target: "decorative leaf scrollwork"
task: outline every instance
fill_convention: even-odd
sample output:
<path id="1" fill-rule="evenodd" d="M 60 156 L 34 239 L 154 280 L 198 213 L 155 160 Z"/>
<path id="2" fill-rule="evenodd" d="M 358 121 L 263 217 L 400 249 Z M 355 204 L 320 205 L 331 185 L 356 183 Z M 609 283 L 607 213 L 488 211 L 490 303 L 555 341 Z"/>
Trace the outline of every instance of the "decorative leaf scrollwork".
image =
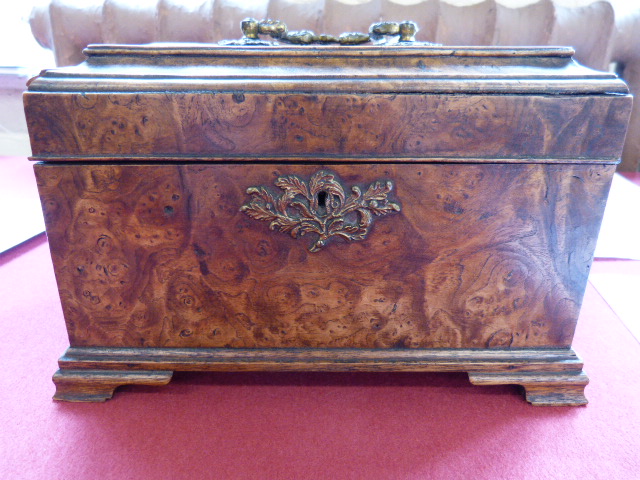
<path id="1" fill-rule="evenodd" d="M 400 205 L 389 201 L 387 197 L 393 187 L 392 181 L 376 181 L 363 193 L 358 186 L 351 187 L 351 194 L 347 197 L 342 186 L 333 173 L 322 170 L 313 175 L 308 183 L 294 175 L 284 176 L 277 179 L 275 185 L 284 191 L 277 199 L 264 187 L 251 187 L 246 191 L 253 198 L 239 209 L 256 220 L 269 222 L 269 228 L 290 234 L 294 239 L 309 233 L 313 233 L 319 236 L 309 247 L 309 252 L 316 252 L 326 245 L 328 239 L 334 236 L 341 237 L 349 241 L 363 240 L 370 230 L 374 217 L 401 211 Z"/>

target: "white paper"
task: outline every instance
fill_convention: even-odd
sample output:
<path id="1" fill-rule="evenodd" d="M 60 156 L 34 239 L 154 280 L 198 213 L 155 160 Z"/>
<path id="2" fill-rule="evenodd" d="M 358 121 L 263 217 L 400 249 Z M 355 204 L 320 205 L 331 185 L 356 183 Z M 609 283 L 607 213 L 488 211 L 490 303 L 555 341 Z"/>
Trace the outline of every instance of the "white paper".
<path id="1" fill-rule="evenodd" d="M 0 157 L 0 252 L 3 252 L 45 231 L 43 216 L 35 178 L 33 171 L 33 162 L 28 161 L 26 157 Z"/>
<path id="2" fill-rule="evenodd" d="M 595 258 L 614 258 L 640 260 L 640 187 L 616 173 L 613 180 L 595 252 Z"/>

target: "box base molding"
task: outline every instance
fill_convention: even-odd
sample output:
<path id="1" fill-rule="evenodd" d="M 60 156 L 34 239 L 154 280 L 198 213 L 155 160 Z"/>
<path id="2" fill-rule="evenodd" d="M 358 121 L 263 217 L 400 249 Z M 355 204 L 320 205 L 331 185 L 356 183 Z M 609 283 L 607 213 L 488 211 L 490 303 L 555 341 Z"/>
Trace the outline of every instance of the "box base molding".
<path id="1" fill-rule="evenodd" d="M 554 372 L 550 373 L 536 372 L 520 372 L 516 374 L 494 373 L 469 373 L 469 379 L 473 385 L 493 385 L 514 384 L 524 387 L 526 400 L 536 406 L 575 406 L 586 405 L 588 401 L 584 394 L 584 390 L 589 381 L 583 370 L 578 372 Z"/>
<path id="2" fill-rule="evenodd" d="M 53 379 L 56 389 L 53 400 L 77 402 L 101 402 L 110 399 L 117 387 L 125 385 L 136 385 L 159 386 L 168 384 L 173 376 L 173 371 L 146 371 L 90 370 L 65 370 L 61 369 L 54 374 Z"/>
<path id="3" fill-rule="evenodd" d="M 59 360 L 60 370 L 52 377 L 56 387 L 55 400 L 98 402 L 111 398 L 116 388 L 122 385 L 137 385 L 158 386 L 168 384 L 174 371 L 293 371 L 338 372 L 342 371 L 467 372 L 473 385 L 495 385 L 514 384 L 524 386 L 527 401 L 534 405 L 551 406 L 583 405 L 588 403 L 583 391 L 589 380 L 582 370 L 583 363 L 572 349 L 521 349 L 507 350 L 485 349 L 405 349 L 401 350 L 389 349 L 296 348 L 264 349 L 204 348 L 136 348 L 70 347 Z"/>

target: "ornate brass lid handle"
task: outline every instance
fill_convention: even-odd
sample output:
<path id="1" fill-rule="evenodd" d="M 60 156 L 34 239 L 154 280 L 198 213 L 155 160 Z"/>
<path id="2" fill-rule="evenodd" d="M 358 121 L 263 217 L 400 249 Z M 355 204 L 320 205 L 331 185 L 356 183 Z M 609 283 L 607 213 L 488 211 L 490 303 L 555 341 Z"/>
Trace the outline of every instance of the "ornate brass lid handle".
<path id="1" fill-rule="evenodd" d="M 382 22 L 371 25 L 369 32 L 371 39 L 375 42 L 379 42 L 386 36 L 398 36 L 398 42 L 405 43 L 415 42 L 415 36 L 418 30 L 417 23 L 410 21 L 405 21 L 401 22 Z"/>
<path id="2" fill-rule="evenodd" d="M 252 18 L 247 18 L 240 23 L 243 34 L 243 38 L 237 41 L 223 41 L 222 44 L 231 45 L 269 45 L 273 43 L 259 39 L 261 35 L 267 35 L 274 39 L 286 43 L 302 45 L 317 44 L 327 44 L 356 45 L 371 42 L 378 44 L 410 44 L 415 42 L 415 35 L 418 30 L 417 24 L 411 21 L 395 22 L 382 22 L 371 25 L 369 33 L 349 32 L 336 36 L 325 34 L 316 35 L 314 32 L 305 30 L 299 31 L 289 31 L 285 23 L 281 21 L 268 19 L 259 21 Z"/>
<path id="3" fill-rule="evenodd" d="M 247 193 L 252 196 L 251 200 L 239 209 L 256 220 L 269 222 L 269 228 L 290 234 L 294 239 L 309 233 L 316 234 L 317 238 L 309 247 L 309 252 L 317 252 L 325 246 L 330 238 L 335 236 L 354 241 L 365 239 L 371 228 L 375 216 L 381 216 L 400 211 L 401 207 L 387 198 L 393 187 L 392 181 L 375 181 L 363 194 L 359 186 L 352 186 L 350 196 L 346 195 L 344 189 L 333 173 L 322 170 L 314 174 L 308 183 L 296 176 L 292 175 L 278 178 L 274 184 L 285 192 L 278 197 L 273 196 L 265 186 L 247 188 Z"/>

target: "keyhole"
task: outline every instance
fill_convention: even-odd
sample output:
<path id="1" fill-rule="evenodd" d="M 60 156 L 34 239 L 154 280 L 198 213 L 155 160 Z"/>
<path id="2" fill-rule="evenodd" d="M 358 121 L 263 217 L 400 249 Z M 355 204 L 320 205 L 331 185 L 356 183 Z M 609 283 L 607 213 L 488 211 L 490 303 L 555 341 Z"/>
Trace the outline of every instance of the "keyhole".
<path id="1" fill-rule="evenodd" d="M 322 191 L 318 193 L 318 205 L 319 207 L 324 209 L 326 208 L 327 192 L 323 191 Z"/>

